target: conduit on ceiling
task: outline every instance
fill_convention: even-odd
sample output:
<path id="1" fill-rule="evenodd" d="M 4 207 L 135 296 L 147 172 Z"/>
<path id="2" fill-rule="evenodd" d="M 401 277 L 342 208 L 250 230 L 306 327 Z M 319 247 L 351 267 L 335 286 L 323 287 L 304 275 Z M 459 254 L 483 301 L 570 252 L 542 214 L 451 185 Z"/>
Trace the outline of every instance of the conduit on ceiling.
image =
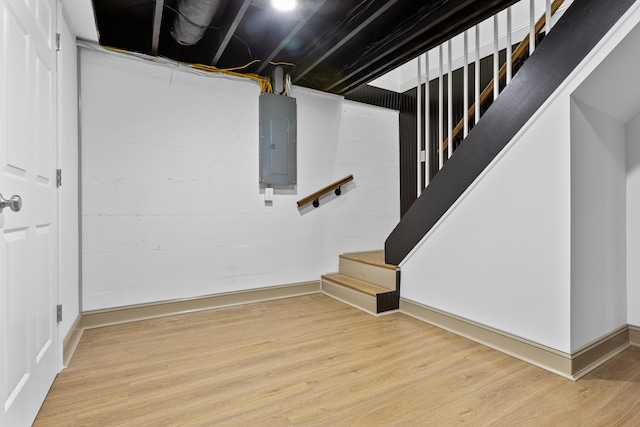
<path id="1" fill-rule="evenodd" d="M 175 41 L 180 44 L 189 46 L 194 45 L 202 38 L 213 17 L 219 8 L 221 0 L 179 0 L 177 8 L 178 12 L 175 17 L 171 34 Z"/>

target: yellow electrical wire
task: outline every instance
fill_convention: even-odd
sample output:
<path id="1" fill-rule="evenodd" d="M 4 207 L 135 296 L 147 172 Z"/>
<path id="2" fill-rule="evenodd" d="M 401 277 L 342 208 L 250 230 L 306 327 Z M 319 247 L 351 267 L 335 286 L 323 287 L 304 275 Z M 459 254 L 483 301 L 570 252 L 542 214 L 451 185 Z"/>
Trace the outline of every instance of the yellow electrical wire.
<path id="1" fill-rule="evenodd" d="M 130 54 L 133 52 L 122 49 L 109 46 L 101 46 L 103 45 L 99 46 L 105 49 L 121 53 L 125 53 Z"/>
<path id="2" fill-rule="evenodd" d="M 272 92 L 272 88 L 270 83 L 268 79 L 262 76 L 256 74 L 246 73 L 240 73 L 233 71 L 229 69 L 219 69 L 216 67 L 210 65 L 200 64 L 190 64 L 191 67 L 199 70 L 211 72 L 217 72 L 237 77 L 247 78 L 257 82 L 260 86 L 262 91 L 270 93 Z"/>
<path id="3" fill-rule="evenodd" d="M 295 67 L 296 64 L 288 62 L 270 62 L 271 65 L 283 65 Z"/>
<path id="4" fill-rule="evenodd" d="M 255 63 L 257 63 L 262 62 L 259 60 L 254 60 L 242 66 L 229 68 L 222 69 L 218 69 L 218 71 L 224 72 L 225 71 L 233 71 L 242 69 L 246 68 Z"/>
<path id="5" fill-rule="evenodd" d="M 190 64 L 178 61 L 177 62 L 178 64 L 187 65 L 195 69 L 203 71 L 220 73 L 230 75 L 236 77 L 247 78 L 256 82 L 259 84 L 262 92 L 272 93 L 273 91 L 270 79 L 253 73 L 241 73 L 236 71 L 244 69 L 256 63 L 262 62 L 259 60 L 253 60 L 242 66 L 221 69 L 211 65 L 201 64 Z M 105 49 L 120 53 L 131 54 L 136 53 L 130 51 L 109 46 L 101 46 Z M 270 62 L 271 65 L 280 65 L 295 66 L 295 64 L 287 62 Z M 157 54 L 156 57 L 165 58 Z"/>

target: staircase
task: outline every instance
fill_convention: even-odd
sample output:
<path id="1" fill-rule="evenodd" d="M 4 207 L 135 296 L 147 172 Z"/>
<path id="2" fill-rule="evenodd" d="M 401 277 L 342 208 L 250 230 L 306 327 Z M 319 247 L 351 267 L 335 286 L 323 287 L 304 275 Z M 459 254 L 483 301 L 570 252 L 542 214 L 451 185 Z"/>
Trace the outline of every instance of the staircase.
<path id="1" fill-rule="evenodd" d="M 339 272 L 323 275 L 321 279 L 322 287 L 322 292 L 334 298 L 372 314 L 376 315 L 399 308 L 399 283 L 400 273 L 397 266 L 384 263 L 384 251 L 375 251 L 348 253 L 340 255 L 339 262 Z"/>
<path id="2" fill-rule="evenodd" d="M 431 181 L 403 216 L 385 243 L 386 262 L 398 264 L 406 257 L 513 139 L 525 126 L 613 26 L 637 0 L 583 0 L 572 4 L 543 39 L 539 46 L 520 68 L 517 74 L 495 100 L 452 155 L 450 151 L 445 164 L 442 138 L 438 138 L 439 169 L 437 173 L 438 178 Z M 495 81 L 500 81 L 498 74 L 494 71 Z M 453 144 L 448 144 L 448 149 L 453 149 Z M 532 34 L 538 34 L 535 27 Z M 453 134 L 453 129 L 446 134 Z"/>

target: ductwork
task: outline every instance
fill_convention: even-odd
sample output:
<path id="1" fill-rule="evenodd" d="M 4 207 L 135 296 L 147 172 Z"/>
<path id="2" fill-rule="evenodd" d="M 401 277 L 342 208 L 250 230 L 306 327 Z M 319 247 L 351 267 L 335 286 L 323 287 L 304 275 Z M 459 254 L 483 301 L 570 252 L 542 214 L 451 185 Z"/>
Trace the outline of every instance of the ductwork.
<path id="1" fill-rule="evenodd" d="M 178 0 L 177 13 L 175 17 L 171 34 L 175 41 L 180 44 L 189 46 L 194 45 L 199 42 L 221 4 L 221 0 Z"/>

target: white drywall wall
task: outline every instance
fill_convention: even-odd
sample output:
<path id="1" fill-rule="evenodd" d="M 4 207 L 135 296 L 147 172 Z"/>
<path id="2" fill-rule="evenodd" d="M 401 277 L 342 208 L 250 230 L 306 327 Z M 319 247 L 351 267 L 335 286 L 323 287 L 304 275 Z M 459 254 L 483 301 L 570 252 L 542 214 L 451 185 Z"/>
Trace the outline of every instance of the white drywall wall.
<path id="1" fill-rule="evenodd" d="M 65 17 L 68 23 L 72 28 L 78 39 L 98 43 L 98 34 L 95 17 L 93 11 L 92 2 L 84 0 L 61 0 L 64 9 Z"/>
<path id="2" fill-rule="evenodd" d="M 627 175 L 626 191 L 627 197 L 627 215 L 626 219 L 627 233 L 627 309 L 628 323 L 640 327 L 640 113 L 627 125 L 627 149 L 626 153 Z"/>
<path id="3" fill-rule="evenodd" d="M 266 204 L 258 182 L 258 86 L 253 82 L 216 75 L 202 76 L 138 60 L 83 49 L 81 55 L 82 107 L 83 310 L 90 310 L 316 280 L 324 273 L 337 270 L 338 256 L 342 252 L 383 248 L 384 240 L 399 219 L 398 112 L 346 102 L 342 98 L 294 87 L 298 117 L 298 190 L 276 190 L 273 205 Z M 350 173 L 356 178 L 343 189 L 342 195 L 322 198 L 320 208 L 297 208 L 295 201 Z"/>
<path id="4" fill-rule="evenodd" d="M 570 309 L 569 278 L 570 252 L 569 155 L 569 110 L 561 103 L 556 103 L 545 111 L 533 125 L 494 162 L 422 241 L 419 247 L 402 262 L 401 297 L 561 350 L 568 350 Z"/>
<path id="5" fill-rule="evenodd" d="M 63 171 L 62 184 L 58 191 L 59 227 L 59 302 L 63 307 L 62 321 L 59 326 L 60 330 L 60 340 L 66 336 L 77 317 L 80 311 L 79 302 L 79 205 L 78 182 L 79 175 L 78 162 L 78 125 L 77 56 L 77 51 L 74 32 L 68 26 L 65 17 L 59 21 L 61 37 L 61 50 L 58 56 L 58 166 Z"/>
<path id="6" fill-rule="evenodd" d="M 576 317 L 572 339 L 574 349 L 600 336 L 607 330 L 625 323 L 636 324 L 640 318 L 638 299 L 640 292 L 638 262 L 640 251 L 639 227 L 636 219 L 640 213 L 638 206 L 638 179 L 637 164 L 640 159 L 638 148 L 639 135 L 640 85 L 637 76 L 640 71 L 640 64 L 637 60 L 637 48 L 640 43 L 640 29 L 637 14 L 632 11 L 636 24 L 628 34 L 576 90 L 571 96 L 576 100 L 571 115 L 580 113 L 576 119 L 572 140 L 572 152 L 584 157 L 576 161 L 582 169 L 580 175 L 573 180 L 584 205 L 583 209 L 573 209 L 574 215 L 578 215 L 576 226 L 584 228 L 575 236 L 583 240 L 589 237 L 591 244 L 586 248 L 582 245 L 575 245 L 574 253 L 578 256 L 590 252 L 592 260 L 584 257 L 577 267 L 581 271 L 573 275 L 573 287 L 579 288 L 573 293 L 579 302 L 573 310 Z M 588 151 L 573 151 L 581 146 L 578 138 L 586 138 Z M 626 281 L 626 294 L 621 284 L 621 280 Z M 603 282 L 598 287 L 596 280 Z M 623 217 L 620 211 L 627 212 Z"/>
<path id="7" fill-rule="evenodd" d="M 585 103 L 572 98 L 571 103 L 571 348 L 573 352 L 627 323 L 626 282 L 626 166 L 625 160 L 626 125 Z"/>

